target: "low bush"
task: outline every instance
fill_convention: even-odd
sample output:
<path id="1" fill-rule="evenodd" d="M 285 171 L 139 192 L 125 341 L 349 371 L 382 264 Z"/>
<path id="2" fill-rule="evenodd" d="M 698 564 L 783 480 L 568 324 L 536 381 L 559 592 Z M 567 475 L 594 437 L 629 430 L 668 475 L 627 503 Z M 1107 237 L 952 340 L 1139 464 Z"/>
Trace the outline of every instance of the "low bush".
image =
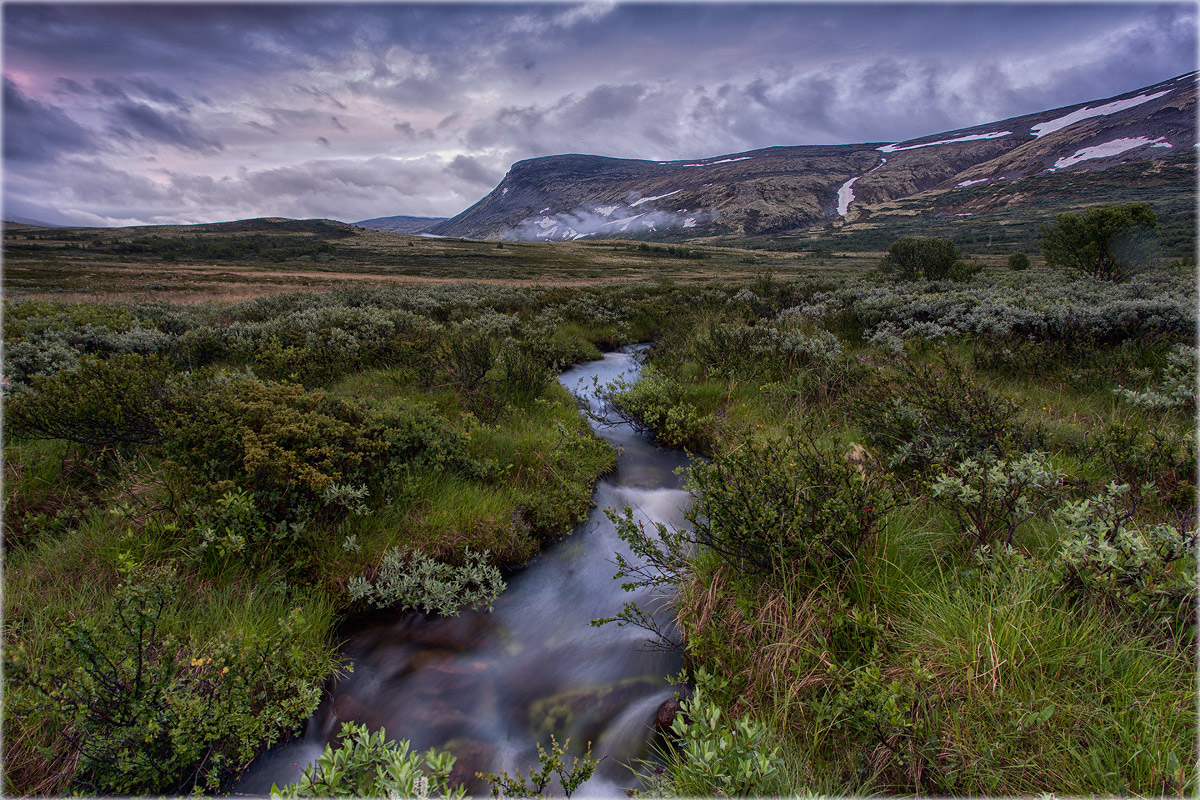
<path id="1" fill-rule="evenodd" d="M 1015 531 L 1039 512 L 1048 495 L 1061 479 L 1044 454 L 1035 452 L 1025 454 L 1008 461 L 985 458 L 978 460 L 969 458 L 940 473 L 930 486 L 932 496 L 955 517 L 975 548 L 1000 541 L 1011 546 Z"/>
<path id="2" fill-rule="evenodd" d="M 854 401 L 851 411 L 869 443 L 888 456 L 888 467 L 903 475 L 923 471 L 936 464 L 950 464 L 989 454 L 996 459 L 1005 459 L 1010 452 L 1038 446 L 1039 432 L 1024 430 L 1017 419 L 1019 404 L 996 394 L 970 378 L 966 372 L 951 359 L 943 359 L 941 366 L 905 363 L 899 376 L 880 378 Z"/>
<path id="3" fill-rule="evenodd" d="M 655 775 L 653 769 L 643 776 L 656 796 L 699 797 L 703 796 L 742 797 L 765 796 L 779 791 L 783 763 L 778 745 L 772 745 L 767 728 L 747 717 L 728 718 L 711 696 L 717 679 L 700 670 L 690 698 L 684 700 L 668 731 L 668 745 L 664 748 L 665 772 Z"/>
<path id="4" fill-rule="evenodd" d="M 691 392 L 684 382 L 669 376 L 664 372 L 649 365 L 644 367 L 637 382 L 616 381 L 601 389 L 599 395 L 637 429 L 651 434 L 659 441 L 669 446 L 680 447 L 702 452 L 709 444 L 714 423 L 712 416 L 701 412 L 691 400 Z"/>
<path id="5" fill-rule="evenodd" d="M 1021 271 L 1030 268 L 1030 260 L 1027 254 L 1023 253 L 1014 253 L 1009 256 L 1007 263 L 1009 269 L 1015 271 Z"/>
<path id="6" fill-rule="evenodd" d="M 27 439 L 62 439 L 90 450 L 111 447 L 125 448 L 156 443 L 162 439 L 169 400 L 169 378 L 173 371 L 168 361 L 160 357 L 125 354 L 107 358 L 83 357 L 75 367 L 33 377 L 28 388 L 15 394 L 6 404 L 6 422 L 9 435 Z"/>
<path id="7" fill-rule="evenodd" d="M 301 519 L 325 507 L 324 493 L 332 483 L 366 483 L 377 478 L 378 468 L 387 465 L 389 444 L 385 425 L 363 407 L 294 385 L 261 383 L 248 377 L 215 373 L 183 381 L 176 396 L 177 413 L 170 421 L 164 448 L 175 470 L 198 487 L 200 496 L 214 499 L 231 490 L 242 489 L 251 493 L 259 512 L 271 523 Z"/>
<path id="8" fill-rule="evenodd" d="M 163 793 L 215 792 L 226 787 L 262 748 L 301 724 L 315 709 L 320 698 L 320 682 L 332 669 L 327 659 L 296 646 L 296 629 L 306 623 L 297 610 L 269 633 L 236 633 L 211 643 L 190 642 L 177 632 L 174 574 L 158 572 L 127 580 L 117 591 L 111 611 L 64 625 L 48 644 L 46 656 L 35 662 L 25 657 L 25 648 L 5 648 L 6 680 L 10 682 L 10 714 L 41 714 L 59 738 L 58 763 L 81 788 L 107 795 Z"/>
<path id="9" fill-rule="evenodd" d="M 1177 344 L 1167 353 L 1166 365 L 1159 382 L 1155 385 L 1143 391 L 1135 391 L 1121 387 L 1114 390 L 1116 395 L 1132 405 L 1153 410 L 1161 410 L 1177 408 L 1191 409 L 1194 413 L 1197 406 L 1197 348 L 1186 344 Z"/>
<path id="10" fill-rule="evenodd" d="M 860 548 L 874 537 L 892 502 L 890 493 L 878 475 L 851 463 L 841 454 L 817 444 L 810 436 L 792 434 L 781 440 L 747 441 L 739 446 L 718 452 L 710 462 L 696 462 L 689 471 L 688 485 L 697 499 L 688 514 L 696 542 L 718 554 L 743 575 L 767 574 L 782 570 L 795 570 L 819 576 L 838 575 L 854 559 Z"/>
<path id="11" fill-rule="evenodd" d="M 1103 493 L 1082 501 L 1068 502 L 1058 513 L 1067 530 L 1054 563 L 1065 589 L 1074 596 L 1088 599 L 1106 606 L 1137 612 L 1167 625 L 1170 630 L 1192 629 L 1195 624 L 1197 590 L 1195 531 L 1183 531 L 1166 524 L 1138 524 L 1134 518 L 1134 508 L 1129 501 L 1129 486 L 1113 483 Z"/>
<path id="12" fill-rule="evenodd" d="M 557 777 L 564 796 L 569 799 L 578 788 L 592 776 L 600 760 L 591 758 L 591 746 L 589 742 L 582 757 L 573 757 L 569 767 L 564 758 L 570 745 L 570 738 L 560 745 L 552 733 L 548 752 L 539 741 L 536 746 L 540 764 L 537 769 L 529 767 L 526 776 L 518 769 L 512 777 L 503 771 L 498 774 L 477 772 L 478 777 L 489 782 L 492 797 L 528 798 L 541 795 L 549 788 L 553 778 Z"/>
<path id="13" fill-rule="evenodd" d="M 271 798 L 330 797 L 360 798 L 373 797 L 402 798 L 461 798 L 465 796 L 464 787 L 450 787 L 449 778 L 456 759 L 451 753 L 431 749 L 422 755 L 411 751 L 408 739 L 397 742 L 387 739 L 385 728 L 372 734 L 366 726 L 343 722 L 338 745 L 329 744 L 313 764 L 306 767 L 300 780 L 281 789 L 273 785 L 270 794 Z"/>
<path id="14" fill-rule="evenodd" d="M 893 242 L 878 267 L 882 273 L 900 280 L 911 281 L 920 279 L 933 280 L 949 279 L 958 280 L 968 280 L 974 272 L 961 258 L 956 245 L 951 240 L 925 237 L 904 237 Z"/>
<path id="15" fill-rule="evenodd" d="M 396 607 L 406 610 L 416 610 L 455 617 L 465 608 L 492 610 L 494 601 L 506 587 L 499 569 L 488 562 L 488 552 L 478 553 L 467 548 L 463 554 L 463 564 L 457 566 L 439 561 L 407 548 L 390 548 L 385 552 L 380 568 L 372 583 L 361 577 L 351 579 L 348 588 L 351 598 L 357 601 L 366 601 L 379 608 Z"/>

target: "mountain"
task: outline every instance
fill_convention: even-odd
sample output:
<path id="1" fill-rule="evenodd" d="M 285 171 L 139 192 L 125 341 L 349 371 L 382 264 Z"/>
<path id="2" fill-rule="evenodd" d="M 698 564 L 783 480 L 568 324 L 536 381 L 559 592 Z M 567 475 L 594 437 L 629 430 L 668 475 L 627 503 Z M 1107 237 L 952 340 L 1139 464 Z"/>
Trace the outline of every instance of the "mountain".
<path id="1" fill-rule="evenodd" d="M 14 215 L 11 215 L 4 220 L 3 224 L 7 226 L 13 224 L 32 227 L 49 228 L 63 227 L 55 224 Z"/>
<path id="2" fill-rule="evenodd" d="M 425 232 L 435 225 L 443 222 L 448 218 L 442 217 L 433 218 L 398 215 L 394 216 L 382 217 L 359 221 L 351 224 L 359 227 L 386 232 L 413 234 Z"/>
<path id="3" fill-rule="evenodd" d="M 1011 203 L 1013 185 L 1040 176 L 1098 171 L 1130 162 L 1149 162 L 1192 151 L 1197 142 L 1195 72 L 1144 88 L 1113 97 L 905 141 L 839 145 L 781 146 L 695 160 L 661 162 L 575 154 L 549 156 L 517 162 L 492 192 L 462 213 L 428 228 L 431 233 L 465 238 L 543 240 L 669 235 L 673 238 L 794 232 L 831 223 L 841 224 L 869 217 L 874 207 L 922 193 L 1002 185 Z"/>

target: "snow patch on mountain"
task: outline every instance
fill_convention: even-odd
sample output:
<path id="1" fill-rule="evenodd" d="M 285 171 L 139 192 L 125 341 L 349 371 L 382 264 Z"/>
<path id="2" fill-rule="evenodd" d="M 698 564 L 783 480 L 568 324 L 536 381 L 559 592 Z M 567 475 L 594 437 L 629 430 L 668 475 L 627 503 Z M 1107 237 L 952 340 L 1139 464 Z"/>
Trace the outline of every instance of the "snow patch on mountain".
<path id="1" fill-rule="evenodd" d="M 963 142 L 993 139 L 1011 135 L 1013 131 L 1001 131 L 979 134 L 971 134 L 949 139 L 903 146 L 900 142 L 876 148 L 879 152 L 889 153 Z"/>
<path id="2" fill-rule="evenodd" d="M 675 190 L 662 195 L 641 198 L 629 204 L 631 207 L 635 207 L 645 203 L 662 199 L 674 195 L 684 190 L 680 189 L 679 190 Z"/>
<path id="3" fill-rule="evenodd" d="M 1143 137 L 1134 137 L 1130 138 L 1121 138 L 1100 144 L 1080 149 L 1072 155 L 1058 159 L 1054 165 L 1055 170 L 1071 166 L 1082 161 L 1110 157 L 1147 145 L 1157 146 L 1165 141 L 1162 137 L 1154 140 Z"/>
<path id="4" fill-rule="evenodd" d="M 958 183 L 956 187 L 961 188 L 987 182 L 990 179 L 972 179 L 974 180 L 969 180 Z"/>
<path id="5" fill-rule="evenodd" d="M 1134 97 L 1116 101 L 1099 106 L 1082 108 L 1055 119 L 1033 125 L 1031 131 L 1035 137 L 1041 137 L 1088 118 L 1108 115 L 1132 108 L 1168 94 L 1172 90 L 1167 90 L 1151 94 L 1145 94 Z"/>
<path id="6" fill-rule="evenodd" d="M 741 161 L 750 160 L 754 157 L 748 156 L 745 157 L 731 158 L 714 161 L 695 163 L 676 164 L 673 166 L 686 167 L 703 167 L 726 163 L 740 162 Z"/>
<path id="7" fill-rule="evenodd" d="M 838 201 L 838 215 L 845 217 L 848 213 L 850 204 L 854 199 L 853 184 L 863 176 L 858 176 L 848 180 L 839 188 L 837 193 Z"/>

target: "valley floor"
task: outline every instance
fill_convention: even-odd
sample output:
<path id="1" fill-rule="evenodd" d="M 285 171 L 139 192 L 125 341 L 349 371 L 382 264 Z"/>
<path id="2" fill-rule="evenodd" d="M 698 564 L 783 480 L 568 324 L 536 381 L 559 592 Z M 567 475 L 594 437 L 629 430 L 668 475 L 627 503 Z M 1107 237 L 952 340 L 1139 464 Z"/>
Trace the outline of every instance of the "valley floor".
<path id="1" fill-rule="evenodd" d="M 676 600 L 678 629 L 664 633 L 682 647 L 692 690 L 648 779 L 661 794 L 1194 795 L 1196 790 L 1195 615 L 1196 289 L 1193 277 L 1165 269 L 1120 285 L 1070 278 L 1040 267 L 1015 273 L 992 266 L 968 281 L 897 283 L 846 263 L 772 273 L 766 258 L 735 275 L 683 262 L 646 280 L 607 281 L 568 272 L 560 285 L 455 283 L 368 285 L 277 268 L 269 291 L 196 305 L 112 294 L 80 302 L 63 261 L 6 274 L 29 296 L 5 300 L 5 793 L 153 794 L 224 791 L 256 754 L 303 723 L 338 667 L 337 622 L 374 605 L 429 610 L 487 604 L 501 570 L 519 566 L 586 512 L 595 480 L 614 463 L 553 375 L 618 344 L 654 341 L 642 382 L 610 389 L 610 403 L 665 443 L 705 455 L 689 473 L 697 504 L 683 531 L 621 530 L 660 570 L 645 579 Z"/>

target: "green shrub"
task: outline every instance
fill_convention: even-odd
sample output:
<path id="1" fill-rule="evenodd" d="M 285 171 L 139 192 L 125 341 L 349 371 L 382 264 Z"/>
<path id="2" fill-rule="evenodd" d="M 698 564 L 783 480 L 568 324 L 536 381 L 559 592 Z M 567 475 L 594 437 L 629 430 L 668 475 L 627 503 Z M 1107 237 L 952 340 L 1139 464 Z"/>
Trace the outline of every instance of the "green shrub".
<path id="1" fill-rule="evenodd" d="M 270 522 L 301 519 L 325 507 L 325 492 L 332 484 L 363 482 L 388 462 L 389 442 L 384 424 L 365 408 L 293 385 L 266 384 L 244 377 L 217 374 L 182 383 L 177 394 L 177 412 L 169 423 L 166 450 L 175 467 L 201 488 L 201 494 L 216 497 L 238 487 L 251 493 L 259 511 Z"/>
<path id="2" fill-rule="evenodd" d="M 941 472 L 931 485 L 932 495 L 941 505 L 949 510 L 976 547 L 1000 541 L 1010 546 L 1016 529 L 1037 514 L 1047 493 L 1062 480 L 1044 454 L 1035 452 L 1025 454 L 1009 461 L 985 458 L 979 460 L 968 458 L 949 469 Z"/>
<path id="3" fill-rule="evenodd" d="M 712 417 L 701 412 L 689 399 L 688 386 L 650 365 L 642 369 L 639 380 L 632 382 L 618 380 L 601 389 L 598 396 L 604 399 L 638 430 L 651 434 L 659 441 L 669 446 L 686 448 L 699 451 L 705 449 L 711 437 Z"/>
<path id="4" fill-rule="evenodd" d="M 915 660 L 909 668 L 887 675 L 881 668 L 878 659 L 851 669 L 838 668 L 830 671 L 838 686 L 819 704 L 821 720 L 832 729 L 842 731 L 857 747 L 887 754 L 874 767 L 896 782 L 917 775 L 914 788 L 933 793 L 947 793 L 936 762 L 943 742 L 938 741 L 942 712 L 931 695 L 935 676 Z"/>
<path id="5" fill-rule="evenodd" d="M 180 383 L 175 395 L 176 412 L 167 426 L 165 448 L 174 470 L 193 485 L 201 500 L 212 501 L 230 491 L 249 491 L 258 511 L 269 524 L 302 521 L 317 513 L 336 518 L 392 491 L 407 471 L 453 471 L 473 478 L 491 474 L 491 467 L 472 458 L 465 435 L 440 416 L 419 405 L 403 405 L 379 411 L 295 385 L 263 383 L 246 377 L 218 373 L 194 376 Z"/>
<path id="6" fill-rule="evenodd" d="M 456 617 L 465 607 L 492 610 L 494 601 L 505 588 L 499 569 L 488 562 L 488 552 L 479 553 L 466 548 L 463 553 L 464 564 L 457 566 L 438 561 L 408 548 L 391 548 L 386 551 L 374 583 L 359 577 L 351 579 L 348 588 L 351 598 L 357 601 L 365 600 L 379 608 L 395 606 L 407 610 L 416 610 Z"/>
<path id="7" fill-rule="evenodd" d="M 600 760 L 591 758 L 591 744 L 589 743 L 582 757 L 573 757 L 570 767 L 566 764 L 564 757 L 570 744 L 569 738 L 560 746 L 552 733 L 548 753 L 539 741 L 537 746 L 540 768 L 529 767 L 527 776 L 519 770 L 511 778 L 505 771 L 498 774 L 476 773 L 479 778 L 489 781 L 492 797 L 526 798 L 541 795 L 550 785 L 552 779 L 557 776 L 564 795 L 567 799 L 585 782 L 591 777 Z"/>
<path id="8" fill-rule="evenodd" d="M 500 392 L 508 405 L 525 405 L 541 396 L 560 369 L 560 365 L 554 357 L 554 346 L 549 336 L 535 334 L 520 340 L 510 337 L 505 339 L 500 350 L 499 363 L 502 374 Z"/>
<path id="9" fill-rule="evenodd" d="M 61 439 L 91 448 L 128 447 L 156 443 L 162 439 L 165 413 L 169 402 L 168 383 L 172 370 L 169 362 L 160 357 L 125 354 L 103 359 L 85 356 L 75 368 L 33 377 L 28 390 L 18 392 L 6 403 L 6 423 L 10 435 L 28 439 Z"/>
<path id="10" fill-rule="evenodd" d="M 328 744 L 315 763 L 305 768 L 301 779 L 280 789 L 272 785 L 271 798 L 328 797 L 364 798 L 369 797 L 407 798 L 460 798 L 466 796 L 464 787 L 450 788 L 449 777 L 456 759 L 452 754 L 429 749 L 423 756 L 409 751 L 410 741 L 395 742 L 386 738 L 386 731 L 382 728 L 373 735 L 365 725 L 343 722 L 338 747 Z"/>
<path id="11" fill-rule="evenodd" d="M 1040 432 L 1023 430 L 1017 419 L 1019 404 L 997 395 L 973 380 L 953 360 L 945 359 L 942 366 L 904 364 L 900 375 L 894 378 L 882 378 L 855 399 L 851 410 L 868 442 L 888 455 L 888 467 L 904 475 L 922 471 L 935 464 L 948 464 L 989 454 L 998 459 L 1006 458 L 1010 451 L 1038 445 Z"/>
<path id="12" fill-rule="evenodd" d="M 1117 483 L 1129 485 L 1131 496 L 1142 496 L 1149 487 L 1163 500 L 1170 504 L 1191 510 L 1195 507 L 1197 475 L 1196 431 L 1192 429 L 1179 436 L 1160 426 L 1146 428 L 1124 423 L 1114 423 L 1100 430 L 1088 434 L 1083 453 L 1103 466 L 1107 475 L 1113 477 Z"/>
<path id="13" fill-rule="evenodd" d="M 950 279 L 955 280 L 968 280 L 974 272 L 962 259 L 955 244 L 947 239 L 920 237 L 904 237 L 894 241 L 879 265 L 880 271 L 899 280 L 910 281 L 921 279 L 934 280 Z"/>
<path id="14" fill-rule="evenodd" d="M 175 575 L 161 572 L 125 582 L 117 592 L 112 610 L 100 619 L 87 618 L 65 625 L 46 646 L 49 652 L 36 663 L 27 658 L 23 647 L 5 649 L 7 679 L 17 714 L 43 713 L 64 743 L 62 765 L 81 787 L 107 795 L 213 792 L 226 787 L 264 747 L 300 724 L 316 709 L 321 685 L 332 665 L 295 645 L 297 629 L 306 623 L 297 610 L 270 633 L 238 633 L 199 645 L 178 638 L 173 629 Z"/>
<path id="15" fill-rule="evenodd" d="M 711 462 L 697 462 L 690 468 L 688 484 L 696 498 L 688 514 L 696 542 L 714 551 L 743 574 L 770 573 L 782 570 L 799 570 L 815 574 L 838 573 L 854 559 L 860 548 L 876 534 L 891 503 L 890 493 L 875 474 L 851 464 L 839 453 L 823 448 L 808 436 L 789 435 L 784 440 L 759 442 L 751 440 L 717 453 Z"/>
<path id="16" fill-rule="evenodd" d="M 1007 263 L 1009 269 L 1015 271 L 1023 271 L 1030 267 L 1030 260 L 1027 254 L 1023 253 L 1014 253 L 1009 256 Z"/>
<path id="17" fill-rule="evenodd" d="M 1098 280 L 1123 281 L 1153 265 L 1157 257 L 1156 215 L 1147 203 L 1138 203 L 1116 206 L 1093 208 L 1081 214 L 1067 213 L 1058 216 L 1055 223 L 1041 228 L 1042 249 L 1047 265 L 1058 266 Z"/>
<path id="18" fill-rule="evenodd" d="M 665 773 L 644 775 L 656 796 L 700 797 L 705 796 L 764 796 L 777 793 L 784 763 L 780 756 L 781 746 L 771 744 L 766 727 L 747 717 L 730 719 L 710 696 L 716 689 L 716 679 L 701 670 L 696 673 L 696 684 L 691 697 L 682 702 L 680 711 L 671 724 L 665 753 Z"/>
<path id="19" fill-rule="evenodd" d="M 673 615 L 668 627 L 661 624 L 655 612 L 660 611 L 662 603 L 674 601 L 680 583 L 691 570 L 695 543 L 690 531 L 656 522 L 652 533 L 647 533 L 644 525 L 634 519 L 632 507 L 626 506 L 620 513 L 615 509 L 604 510 L 619 537 L 629 548 L 634 558 L 627 558 L 620 550 L 614 553 L 617 565 L 613 580 L 623 580 L 621 587 L 627 592 L 650 588 L 660 604 L 657 608 L 645 602 L 625 602 L 621 610 L 612 617 L 593 619 L 590 624 L 594 627 L 614 622 L 620 627 L 631 625 L 641 628 L 651 635 L 648 644 L 650 648 L 674 650 L 684 644 L 679 640 Z"/>
<path id="20" fill-rule="evenodd" d="M 1195 531 L 1183 531 L 1166 524 L 1138 525 L 1133 518 L 1135 508 L 1128 502 L 1129 486 L 1112 483 L 1103 493 L 1088 499 L 1066 503 L 1058 513 L 1067 531 L 1054 564 L 1066 590 L 1074 596 L 1087 598 L 1106 606 L 1135 611 L 1168 624 L 1173 629 L 1190 629 L 1195 623 L 1197 590 Z"/>
<path id="21" fill-rule="evenodd" d="M 1158 385 L 1140 392 L 1120 387 L 1113 390 L 1116 395 L 1132 405 L 1153 410 L 1160 410 L 1176 408 L 1188 408 L 1194 411 L 1197 405 L 1197 347 L 1185 344 L 1176 344 L 1167 355 L 1167 364 Z"/>

